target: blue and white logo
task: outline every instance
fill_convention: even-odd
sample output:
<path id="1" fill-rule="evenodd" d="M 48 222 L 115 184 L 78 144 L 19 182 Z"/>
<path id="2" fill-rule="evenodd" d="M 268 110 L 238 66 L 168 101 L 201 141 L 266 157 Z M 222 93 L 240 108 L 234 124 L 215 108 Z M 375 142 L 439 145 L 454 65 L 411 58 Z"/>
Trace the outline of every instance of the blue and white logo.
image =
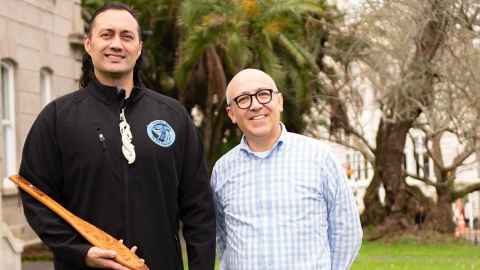
<path id="1" fill-rule="evenodd" d="M 165 121 L 163 120 L 155 120 L 150 123 L 147 127 L 147 132 L 150 139 L 155 143 L 160 146 L 164 147 L 168 147 L 172 145 L 174 143 L 175 139 L 175 133 L 171 126 Z"/>

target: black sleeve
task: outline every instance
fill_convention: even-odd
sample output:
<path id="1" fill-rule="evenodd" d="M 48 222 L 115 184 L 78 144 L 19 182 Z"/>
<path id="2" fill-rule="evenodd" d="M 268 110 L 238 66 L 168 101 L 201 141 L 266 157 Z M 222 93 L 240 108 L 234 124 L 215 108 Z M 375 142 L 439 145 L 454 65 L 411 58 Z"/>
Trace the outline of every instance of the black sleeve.
<path id="1" fill-rule="evenodd" d="M 189 269 L 194 270 L 210 270 L 214 269 L 215 257 L 215 217 L 212 193 L 210 187 L 206 164 L 203 153 L 203 149 L 194 125 L 185 110 L 187 120 L 186 135 L 182 177 L 180 184 L 179 197 L 180 218 L 183 223 L 183 234 L 186 242 L 189 265 Z"/>
<path id="2" fill-rule="evenodd" d="M 61 194 L 63 180 L 62 171 L 61 152 L 56 140 L 56 112 L 55 103 L 50 103 L 40 114 L 34 123 L 26 139 L 23 150 L 20 168 L 20 174 L 38 188 L 62 205 Z M 25 192 L 21 192 L 21 197 L 23 202 L 24 212 L 28 222 L 33 229 L 47 246 L 51 249 L 57 259 L 73 266 L 81 267 L 85 267 L 85 257 L 88 250 L 91 246 L 69 225 L 58 216 L 42 204 Z"/>

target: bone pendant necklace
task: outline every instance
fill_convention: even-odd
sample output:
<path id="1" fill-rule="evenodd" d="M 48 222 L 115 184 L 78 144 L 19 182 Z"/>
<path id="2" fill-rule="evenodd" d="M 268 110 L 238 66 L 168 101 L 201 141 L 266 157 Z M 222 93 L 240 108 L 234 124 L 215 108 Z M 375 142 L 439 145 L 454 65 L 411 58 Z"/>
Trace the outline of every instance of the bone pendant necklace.
<path id="1" fill-rule="evenodd" d="M 120 121 L 119 126 L 122 139 L 122 152 L 124 156 L 128 162 L 128 164 L 132 164 L 135 160 L 136 157 L 135 148 L 132 142 L 133 137 L 131 131 L 130 126 L 127 121 L 125 115 L 125 108 L 122 108 L 120 115 Z"/>

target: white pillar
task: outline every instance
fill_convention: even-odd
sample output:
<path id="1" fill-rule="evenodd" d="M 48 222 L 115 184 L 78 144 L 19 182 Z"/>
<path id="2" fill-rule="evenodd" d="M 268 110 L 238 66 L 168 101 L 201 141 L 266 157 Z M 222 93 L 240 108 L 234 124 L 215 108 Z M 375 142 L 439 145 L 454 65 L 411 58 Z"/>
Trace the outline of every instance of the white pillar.
<path id="1" fill-rule="evenodd" d="M 4 265 L 5 259 L 3 243 L 5 240 L 6 239 L 4 235 L 3 228 L 3 221 L 2 200 L 3 180 L 0 175 L 0 178 L 0 223 L 0 269 L 6 269 L 6 265 Z"/>
<path id="2" fill-rule="evenodd" d="M 473 205 L 475 201 L 473 197 L 474 194 L 470 193 L 468 196 L 468 202 L 466 206 L 467 209 L 465 209 L 468 213 L 469 224 L 468 225 L 471 230 L 473 229 L 474 209 L 474 205 Z"/>

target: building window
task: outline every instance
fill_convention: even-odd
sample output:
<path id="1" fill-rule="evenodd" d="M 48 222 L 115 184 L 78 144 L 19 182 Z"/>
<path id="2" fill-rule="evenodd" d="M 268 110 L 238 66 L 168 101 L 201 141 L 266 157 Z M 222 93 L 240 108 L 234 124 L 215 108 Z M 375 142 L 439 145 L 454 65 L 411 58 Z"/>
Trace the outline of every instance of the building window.
<path id="1" fill-rule="evenodd" d="M 430 176 L 430 166 L 429 162 L 430 160 L 427 154 L 424 154 L 423 157 L 423 175 L 425 178 L 429 178 Z"/>
<path id="2" fill-rule="evenodd" d="M 362 176 L 362 157 L 360 153 L 357 153 L 355 154 L 356 158 L 356 180 L 361 180 Z"/>
<path id="3" fill-rule="evenodd" d="M 346 168 L 346 174 L 348 179 L 351 179 L 353 174 L 352 166 L 352 162 L 350 154 L 347 154 L 346 157 L 347 162 L 345 168 L 346 166 L 345 170 Z"/>
<path id="4" fill-rule="evenodd" d="M 2 170 L 3 192 L 12 190 L 16 191 L 15 185 L 8 180 L 7 177 L 16 173 L 16 145 L 15 122 L 15 110 L 14 106 L 15 102 L 14 79 L 14 66 L 10 63 L 6 61 L 2 61 L 0 64 L 1 68 L 0 77 L 1 97 L 2 101 L 1 118 L 1 122 L 3 138 L 3 166 Z"/>
<path id="5" fill-rule="evenodd" d="M 477 150 L 476 153 L 477 169 L 477 177 L 479 177 L 480 179 L 480 150 Z M 480 203 L 479 206 L 480 208 Z"/>
<path id="6" fill-rule="evenodd" d="M 421 162 L 420 164 L 421 155 L 419 153 L 415 152 L 414 154 L 415 158 L 415 171 L 417 176 L 420 176 L 420 168 L 421 166 L 420 167 Z"/>
<path id="7" fill-rule="evenodd" d="M 51 95 L 52 89 L 52 73 L 49 69 L 45 68 L 42 68 L 40 72 L 40 85 L 41 105 L 43 106 L 47 105 L 50 101 L 52 97 L 52 93 Z"/>
<path id="8" fill-rule="evenodd" d="M 363 156 L 364 166 L 364 176 L 365 180 L 368 180 L 369 178 L 369 165 L 368 160 L 364 157 Z"/>

